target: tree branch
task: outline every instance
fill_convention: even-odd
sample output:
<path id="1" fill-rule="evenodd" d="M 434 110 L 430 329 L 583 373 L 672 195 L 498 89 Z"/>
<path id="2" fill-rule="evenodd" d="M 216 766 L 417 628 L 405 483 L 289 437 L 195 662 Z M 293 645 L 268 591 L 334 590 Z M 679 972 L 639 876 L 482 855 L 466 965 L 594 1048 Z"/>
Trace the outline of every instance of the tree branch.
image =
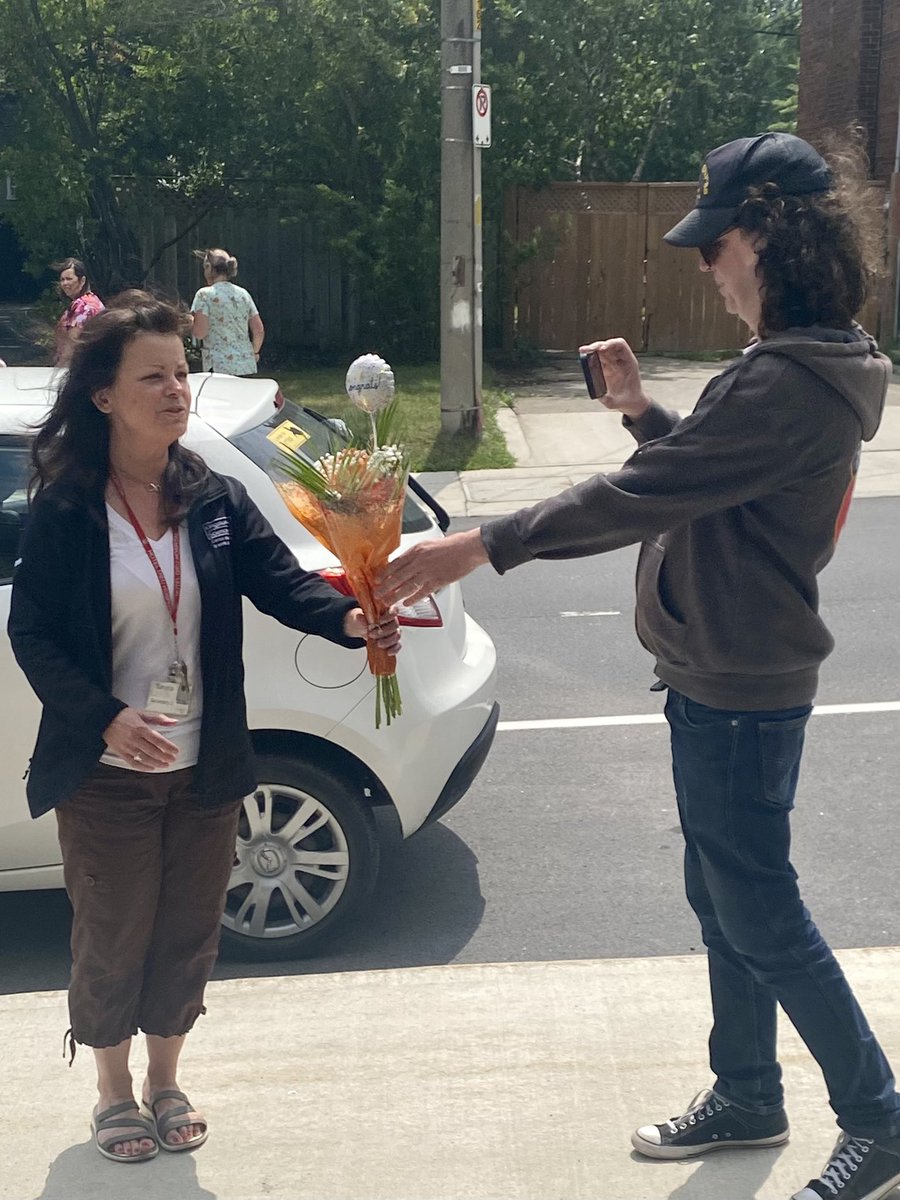
<path id="1" fill-rule="evenodd" d="M 95 140 L 92 130 L 82 111 L 72 83 L 71 74 L 45 24 L 38 0 L 28 0 L 28 6 L 37 32 L 46 51 L 53 63 L 63 86 L 54 85 L 47 79 L 46 84 L 50 98 L 59 109 L 81 149 L 95 149 Z"/>
<path id="2" fill-rule="evenodd" d="M 198 225 L 220 202 L 222 198 L 218 197 L 209 202 L 193 220 L 173 238 L 168 240 L 157 248 L 144 270 L 144 283 L 154 267 L 161 259 L 166 250 L 180 241 Z"/>
<path id="3" fill-rule="evenodd" d="M 640 182 L 651 150 L 659 130 L 663 124 L 666 113 L 676 92 L 676 84 L 671 82 L 658 106 L 650 128 L 630 182 L 635 183 Z"/>

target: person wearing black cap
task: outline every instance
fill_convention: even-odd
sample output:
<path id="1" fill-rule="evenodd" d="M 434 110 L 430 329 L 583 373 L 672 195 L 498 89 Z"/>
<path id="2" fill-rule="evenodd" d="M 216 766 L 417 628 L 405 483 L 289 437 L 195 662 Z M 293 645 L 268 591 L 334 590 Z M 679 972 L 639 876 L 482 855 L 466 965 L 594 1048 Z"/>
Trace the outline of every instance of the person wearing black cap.
<path id="1" fill-rule="evenodd" d="M 711 273 L 727 310 L 738 315 L 753 334 L 748 348 L 705 388 L 692 414 L 681 420 L 646 397 L 635 355 L 621 338 L 599 341 L 580 348 L 600 358 L 608 384 L 605 407 L 619 412 L 639 447 L 618 472 L 592 478 L 531 507 L 437 542 L 422 542 L 388 565 L 380 581 L 381 599 L 414 601 L 488 563 L 500 574 L 532 559 L 584 557 L 640 541 L 635 625 L 642 644 L 656 657 L 657 690 L 666 690 L 675 786 L 684 836 L 686 888 L 708 950 L 713 1019 L 709 1048 L 714 1081 L 680 1116 L 635 1131 L 633 1148 L 652 1158 L 683 1159 L 721 1148 L 776 1146 L 789 1138 L 776 1045 L 776 1008 L 781 1004 L 823 1071 L 842 1135 L 822 1172 L 792 1200 L 880 1200 L 900 1179 L 900 1101 L 889 1065 L 837 963 L 802 903 L 790 857 L 790 814 L 820 665 L 834 644 L 818 612 L 817 575 L 830 559 L 849 504 L 862 441 L 872 439 L 880 421 L 891 366 L 854 318 L 864 303 L 877 254 L 865 224 L 864 175 L 850 150 L 834 154 L 830 166 L 807 141 L 772 132 L 731 142 L 712 151 L 703 162 L 695 208 L 664 237 L 672 245 L 699 249 L 701 270 Z"/>

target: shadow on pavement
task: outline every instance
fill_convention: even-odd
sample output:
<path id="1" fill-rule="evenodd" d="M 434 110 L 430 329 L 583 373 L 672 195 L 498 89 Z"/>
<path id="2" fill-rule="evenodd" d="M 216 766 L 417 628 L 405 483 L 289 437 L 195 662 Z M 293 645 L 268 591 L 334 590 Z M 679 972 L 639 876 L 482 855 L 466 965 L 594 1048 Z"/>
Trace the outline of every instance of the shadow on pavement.
<path id="1" fill-rule="evenodd" d="M 770 1150 L 754 1149 L 743 1151 L 731 1150 L 720 1156 L 714 1153 L 696 1165 L 696 1160 L 683 1162 L 652 1161 L 632 1152 L 631 1160 L 646 1168 L 648 1195 L 659 1196 L 661 1200 L 708 1200 L 716 1195 L 731 1200 L 754 1200 L 773 1171 L 782 1148 L 774 1148 Z M 687 1169 L 692 1172 L 681 1184 L 676 1183 L 678 1173 Z M 798 1181 L 798 1188 L 806 1181 Z"/>
<path id="2" fill-rule="evenodd" d="M 382 834 L 382 861 L 375 893 L 366 910 L 342 932 L 332 952 L 311 959 L 246 963 L 220 959 L 214 974 L 215 979 L 246 978 L 258 976 L 295 975 L 436 965 L 451 962 L 466 945 L 480 924 L 484 908 L 475 856 L 466 843 L 449 828 L 438 822 L 417 834 L 408 843 Z"/>
<path id="3" fill-rule="evenodd" d="M 247 962 L 219 960 L 213 978 L 224 979 L 311 974 L 444 964 L 454 960 L 480 925 L 484 908 L 475 856 L 458 835 L 442 824 L 432 825 L 404 843 L 385 820 L 378 820 L 382 839 L 381 869 L 373 898 L 362 914 L 342 930 L 332 952 L 307 960 Z M 66 989 L 70 965 L 69 943 L 71 910 L 64 891 L 37 891 L 0 894 L 0 943 L 4 949 L 0 966 L 0 994 Z"/>
<path id="4" fill-rule="evenodd" d="M 50 1164 L 46 1184 L 35 1200 L 88 1200 L 115 1195 L 116 1200 L 146 1200 L 150 1196 L 166 1196 L 183 1200 L 216 1200 L 216 1194 L 200 1186 L 196 1177 L 196 1166 L 190 1154 L 160 1154 L 148 1163 L 132 1164 L 125 1167 L 102 1158 L 90 1141 L 66 1149 Z"/>

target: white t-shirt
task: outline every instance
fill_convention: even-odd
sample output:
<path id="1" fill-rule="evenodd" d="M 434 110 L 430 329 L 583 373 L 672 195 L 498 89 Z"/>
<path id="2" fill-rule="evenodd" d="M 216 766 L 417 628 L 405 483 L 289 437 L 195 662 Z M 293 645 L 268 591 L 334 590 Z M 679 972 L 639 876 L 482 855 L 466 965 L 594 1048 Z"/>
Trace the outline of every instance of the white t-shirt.
<path id="1" fill-rule="evenodd" d="M 175 655 L 173 628 L 158 577 L 131 523 L 106 504 L 109 531 L 111 595 L 112 603 L 113 695 L 131 707 L 145 710 L 152 681 L 166 680 Z M 186 528 L 182 524 L 178 529 L 181 553 L 181 592 L 178 611 L 178 651 L 187 668 L 192 691 L 190 712 L 175 725 L 155 728 L 179 747 L 179 755 L 171 766 L 157 769 L 156 773 L 178 770 L 195 764 L 198 759 L 202 710 L 202 683 L 200 671 L 200 592 Z M 150 543 L 174 599 L 173 531 L 169 528 L 160 540 Z M 100 762 L 135 770 L 134 765 L 107 749 Z"/>

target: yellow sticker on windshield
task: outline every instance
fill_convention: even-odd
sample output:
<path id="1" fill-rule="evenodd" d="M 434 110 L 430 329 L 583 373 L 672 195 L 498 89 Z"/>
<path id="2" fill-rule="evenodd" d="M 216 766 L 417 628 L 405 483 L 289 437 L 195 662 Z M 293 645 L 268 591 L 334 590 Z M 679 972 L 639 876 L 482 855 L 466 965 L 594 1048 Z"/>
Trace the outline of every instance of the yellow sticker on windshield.
<path id="1" fill-rule="evenodd" d="M 309 434 L 293 422 L 288 420 L 283 422 L 267 435 L 267 439 L 284 449 L 291 451 L 296 450 L 309 440 Z"/>

